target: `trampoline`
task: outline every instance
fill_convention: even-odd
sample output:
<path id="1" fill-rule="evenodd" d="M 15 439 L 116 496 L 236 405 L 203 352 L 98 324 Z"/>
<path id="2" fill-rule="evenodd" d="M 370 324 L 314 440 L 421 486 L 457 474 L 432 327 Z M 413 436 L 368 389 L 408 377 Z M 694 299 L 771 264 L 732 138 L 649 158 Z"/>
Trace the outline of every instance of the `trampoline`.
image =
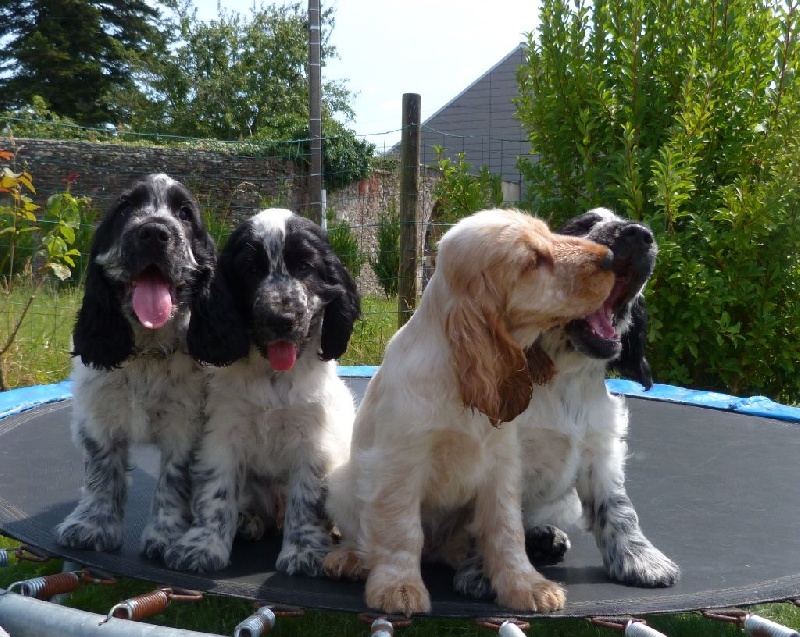
<path id="1" fill-rule="evenodd" d="M 589 534 L 570 528 L 572 547 L 561 564 L 538 566 L 545 576 L 565 584 L 568 602 L 563 610 L 548 616 L 584 617 L 636 615 L 748 605 L 800 597 L 800 507 L 796 496 L 800 477 L 800 409 L 782 406 L 763 398 L 743 399 L 658 385 L 647 393 L 635 382 L 609 380 L 610 391 L 626 395 L 631 414 L 626 484 L 647 538 L 681 566 L 683 576 L 675 587 L 664 589 L 635 588 L 611 582 L 603 572 L 601 556 Z M 82 458 L 69 436 L 71 401 L 68 382 L 55 385 L 17 390 L 0 395 L 0 533 L 46 552 L 111 573 L 216 594 L 326 610 L 365 612 L 362 584 L 282 575 L 273 570 L 280 544 L 277 535 L 252 543 L 236 541 L 230 567 L 209 576 L 174 571 L 138 555 L 138 538 L 146 520 L 158 463 L 157 451 L 147 447 L 133 449 L 124 546 L 114 553 L 68 550 L 54 544 L 53 529 L 75 506 L 82 481 Z M 539 616 L 505 610 L 492 603 L 463 598 L 452 591 L 452 572 L 443 566 L 426 566 L 422 572 L 433 597 L 431 617 L 450 618 L 488 617 L 503 613 L 523 619 Z M 356 396 L 362 396 L 373 368 L 340 368 Z"/>

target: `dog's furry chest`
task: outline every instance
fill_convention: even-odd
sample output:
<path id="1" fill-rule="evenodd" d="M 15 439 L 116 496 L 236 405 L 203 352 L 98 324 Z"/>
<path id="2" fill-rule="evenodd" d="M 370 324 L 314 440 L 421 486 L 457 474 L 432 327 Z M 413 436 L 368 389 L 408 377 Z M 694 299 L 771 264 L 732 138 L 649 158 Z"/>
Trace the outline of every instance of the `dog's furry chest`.
<path id="1" fill-rule="evenodd" d="M 242 360 L 228 367 L 212 369 L 209 388 L 208 407 L 208 427 L 218 428 L 233 442 L 248 471 L 263 477 L 285 479 L 296 466 L 298 458 L 311 456 L 327 465 L 331 458 L 347 459 L 354 412 L 352 397 L 344 383 L 336 376 L 335 365 L 314 360 L 310 364 L 300 360 L 295 370 L 277 373 L 267 370 L 262 358 L 251 356 L 251 360 Z"/>
<path id="2" fill-rule="evenodd" d="M 499 429 L 487 429 L 492 426 L 487 422 L 480 422 L 480 434 L 465 427 L 463 431 L 443 430 L 431 432 L 429 436 L 430 462 L 427 467 L 424 491 L 423 505 L 435 509 L 451 510 L 469 504 L 478 490 L 486 485 L 496 463 L 501 461 L 506 451 L 514 448 L 516 441 L 516 434 L 512 425 L 507 423 Z"/>
<path id="3" fill-rule="evenodd" d="M 530 406 L 517 421 L 523 461 L 523 488 L 530 495 L 543 501 L 559 497 L 574 486 L 580 470 L 589 460 L 596 449 L 605 448 L 608 440 L 625 436 L 627 422 L 627 414 L 623 400 L 608 393 L 602 376 L 580 368 L 572 372 L 561 373 L 549 386 L 535 388 Z"/>
<path id="4" fill-rule="evenodd" d="M 136 443 L 170 444 L 167 439 L 174 436 L 193 436 L 202 426 L 202 410 L 204 403 L 205 388 L 202 369 L 186 354 L 176 353 L 168 357 L 140 356 L 126 362 L 118 369 L 107 371 L 91 369 L 76 361 L 73 372 L 75 404 L 74 408 L 76 424 L 108 431 Z"/>

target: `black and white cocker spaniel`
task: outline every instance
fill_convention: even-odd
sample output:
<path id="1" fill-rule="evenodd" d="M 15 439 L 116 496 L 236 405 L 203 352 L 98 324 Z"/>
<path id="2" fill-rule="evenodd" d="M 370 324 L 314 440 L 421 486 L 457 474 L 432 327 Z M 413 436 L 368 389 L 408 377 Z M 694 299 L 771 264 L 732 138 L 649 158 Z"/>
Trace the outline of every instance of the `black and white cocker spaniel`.
<path id="1" fill-rule="evenodd" d="M 155 443 L 161 451 L 161 470 L 152 502 L 151 514 L 141 539 L 141 551 L 148 557 L 160 557 L 166 547 L 187 529 L 190 521 L 189 496 L 189 467 L 192 451 L 201 430 L 204 399 L 203 368 L 188 354 L 186 340 L 193 301 L 203 286 L 209 284 L 215 263 L 215 245 L 203 224 L 198 203 L 185 186 L 163 174 L 153 174 L 134 183 L 107 209 L 94 235 L 83 299 L 73 333 L 73 390 L 72 431 L 77 444 L 85 451 L 85 483 L 77 508 L 56 528 L 56 539 L 62 546 L 99 550 L 114 550 L 122 544 L 129 444 L 141 442 Z"/>
<path id="2" fill-rule="evenodd" d="M 276 567 L 281 572 L 314 576 L 321 574 L 323 560 L 330 547 L 330 528 L 324 512 L 328 477 L 334 468 L 348 459 L 354 411 L 352 394 L 336 373 L 336 360 L 345 352 L 356 319 L 360 316 L 360 302 L 354 281 L 332 249 L 320 226 L 287 210 L 267 208 L 237 227 L 221 254 L 212 291 L 203 309 L 195 313 L 189 336 L 190 350 L 198 359 L 211 363 L 205 430 L 192 468 L 194 525 L 166 552 L 165 561 L 173 569 L 214 571 L 227 565 L 236 533 L 248 539 L 258 539 L 267 527 L 283 527 L 283 541 Z"/>
<path id="3" fill-rule="evenodd" d="M 604 382 L 609 368 L 650 388 L 653 379 L 645 355 L 647 319 L 643 290 L 654 269 L 657 247 L 651 230 L 641 224 L 619 217 L 608 209 L 598 208 L 573 218 L 556 231 L 561 234 L 588 239 L 611 249 L 614 254 L 615 285 L 600 310 L 544 333 L 540 341 L 543 350 L 555 365 L 555 374 L 548 384 L 534 387 L 529 407 L 516 419 L 523 466 L 523 514 L 529 552 L 543 561 L 558 561 L 569 547 L 569 539 L 560 528 L 580 521 L 582 515 L 586 528 L 593 533 L 609 577 L 616 581 L 640 587 L 671 587 L 679 577 L 679 568 L 646 538 L 625 487 L 626 434 L 629 420 L 624 398 L 610 394 Z M 492 596 L 491 586 L 481 574 L 480 556 L 472 556 L 456 574 L 456 589 L 476 597 Z"/>

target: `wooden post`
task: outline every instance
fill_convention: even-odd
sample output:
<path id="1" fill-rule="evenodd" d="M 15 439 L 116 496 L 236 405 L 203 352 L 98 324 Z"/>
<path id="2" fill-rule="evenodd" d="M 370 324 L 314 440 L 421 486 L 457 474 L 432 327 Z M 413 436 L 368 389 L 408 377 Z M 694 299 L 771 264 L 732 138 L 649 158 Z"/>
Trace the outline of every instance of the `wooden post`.
<path id="1" fill-rule="evenodd" d="M 323 221 L 322 196 L 323 181 L 321 99 L 321 49 L 320 0 L 309 0 L 308 5 L 309 33 L 309 129 L 310 145 L 309 200 L 309 218 L 321 225 Z"/>
<path id="2" fill-rule="evenodd" d="M 420 153 L 420 128 L 421 98 L 419 94 L 407 93 L 403 95 L 402 116 L 400 200 L 400 257 L 398 291 L 398 328 L 402 327 L 410 318 L 416 306 L 417 295 L 418 227 L 417 207 Z"/>

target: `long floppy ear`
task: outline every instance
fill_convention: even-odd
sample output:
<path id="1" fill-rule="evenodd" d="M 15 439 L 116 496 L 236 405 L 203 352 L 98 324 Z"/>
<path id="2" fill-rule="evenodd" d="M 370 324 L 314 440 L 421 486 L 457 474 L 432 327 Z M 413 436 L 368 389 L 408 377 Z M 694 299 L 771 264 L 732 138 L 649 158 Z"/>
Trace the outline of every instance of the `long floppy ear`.
<path id="1" fill-rule="evenodd" d="M 647 339 L 647 328 L 648 318 L 644 298 L 640 295 L 634 300 L 631 311 L 631 323 L 627 331 L 622 338 L 622 350 L 620 356 L 610 364 L 610 368 L 622 376 L 637 381 L 649 390 L 653 384 L 651 369 L 645 355 Z"/>
<path id="2" fill-rule="evenodd" d="M 322 326 L 320 358 L 325 361 L 338 359 L 345 353 L 356 321 L 361 316 L 360 299 L 355 282 L 349 272 L 335 256 L 326 260 L 327 276 L 335 289 L 334 296 L 325 307 Z"/>
<path id="3" fill-rule="evenodd" d="M 526 355 L 513 339 L 507 327 L 500 296 L 488 282 L 485 274 L 481 274 L 468 285 L 466 290 L 456 292 L 450 308 L 445 317 L 445 329 L 451 351 L 451 358 L 458 382 L 461 398 L 465 406 L 475 409 L 486 415 L 494 426 L 512 420 L 526 409 L 532 396 L 533 384 Z"/>
<path id="4" fill-rule="evenodd" d="M 528 363 L 528 370 L 533 384 L 540 385 L 545 385 L 549 383 L 555 375 L 556 371 L 555 365 L 553 361 L 541 345 L 541 339 L 537 339 L 535 343 L 525 351 L 526 356 Z"/>
<path id="5" fill-rule="evenodd" d="M 133 354 L 134 346 L 134 337 L 130 323 L 122 313 L 120 299 L 111 282 L 105 275 L 101 266 L 97 264 L 93 258 L 87 272 L 84 295 L 73 332 L 73 356 L 80 356 L 83 364 L 98 369 L 110 370 L 117 367 Z"/>
<path id="6" fill-rule="evenodd" d="M 225 273 L 229 260 L 224 254 L 217 266 L 202 273 L 203 278 L 196 293 L 193 298 L 191 316 L 187 336 L 188 352 L 195 360 L 217 366 L 226 366 L 248 355 L 251 342 L 249 329 L 245 319 L 238 310 Z"/>

